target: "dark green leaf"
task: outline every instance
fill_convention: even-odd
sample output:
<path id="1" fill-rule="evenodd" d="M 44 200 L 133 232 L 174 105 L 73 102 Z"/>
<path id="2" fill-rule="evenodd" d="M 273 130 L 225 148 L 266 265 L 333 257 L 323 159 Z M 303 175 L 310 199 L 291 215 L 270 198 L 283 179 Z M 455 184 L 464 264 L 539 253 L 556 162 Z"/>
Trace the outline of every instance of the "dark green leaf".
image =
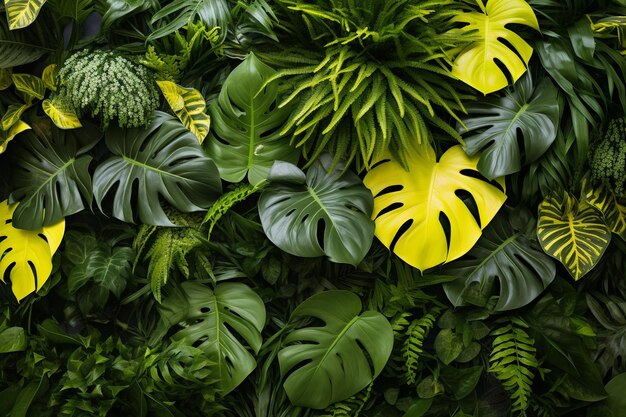
<path id="1" fill-rule="evenodd" d="M 442 329 L 437 335 L 435 339 L 435 350 L 439 359 L 445 364 L 448 365 L 460 355 L 463 349 L 463 343 L 460 337 L 454 333 L 451 329 Z"/>
<path id="2" fill-rule="evenodd" d="M 0 354 L 4 353 L 17 352 L 25 350 L 27 346 L 27 342 L 25 333 L 23 328 L 19 327 L 9 327 L 0 331 Z"/>

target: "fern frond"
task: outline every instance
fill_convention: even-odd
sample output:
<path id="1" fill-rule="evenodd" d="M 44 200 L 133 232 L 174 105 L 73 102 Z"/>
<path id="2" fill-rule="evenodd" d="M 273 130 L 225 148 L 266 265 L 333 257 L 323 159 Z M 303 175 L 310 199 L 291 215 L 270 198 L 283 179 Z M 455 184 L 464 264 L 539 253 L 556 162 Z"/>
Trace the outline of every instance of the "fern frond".
<path id="1" fill-rule="evenodd" d="M 501 381 L 503 388 L 509 393 L 512 403 L 512 410 L 521 416 L 525 416 L 531 400 L 533 379 L 540 365 L 536 355 L 536 350 L 533 339 L 528 335 L 524 329 L 529 327 L 522 320 L 512 316 L 510 322 L 491 333 L 495 338 L 492 344 L 493 348 L 489 358 L 490 367 L 487 371 L 494 374 L 497 379 Z"/>
<path id="2" fill-rule="evenodd" d="M 318 417 L 358 417 L 370 398 L 373 386 L 373 381 L 363 390 L 351 397 L 343 401 L 334 404 L 325 409 Z"/>
<path id="3" fill-rule="evenodd" d="M 209 224 L 207 240 L 209 240 L 214 227 L 223 215 L 231 209 L 234 205 L 247 199 L 251 195 L 262 189 L 267 184 L 263 181 L 255 185 L 245 184 L 240 184 L 231 191 L 228 192 L 219 197 L 217 201 L 209 208 L 202 223 L 202 224 Z"/>
<path id="4" fill-rule="evenodd" d="M 422 317 L 412 322 L 405 333 L 407 337 L 404 341 L 402 352 L 405 363 L 407 384 L 414 385 L 417 381 L 417 371 L 419 367 L 421 355 L 423 352 L 423 347 L 424 341 L 435 324 L 436 317 L 431 314 L 427 314 Z"/>

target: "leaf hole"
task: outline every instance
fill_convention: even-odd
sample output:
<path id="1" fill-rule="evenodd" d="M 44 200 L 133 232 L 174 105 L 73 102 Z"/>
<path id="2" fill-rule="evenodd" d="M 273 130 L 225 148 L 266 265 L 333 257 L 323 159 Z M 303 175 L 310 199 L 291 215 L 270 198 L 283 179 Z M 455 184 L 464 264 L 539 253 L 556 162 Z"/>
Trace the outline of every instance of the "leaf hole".
<path id="1" fill-rule="evenodd" d="M 326 225 L 324 219 L 320 218 L 317 223 L 317 228 L 316 233 L 317 241 L 323 252 L 324 249 L 324 237 Z"/>
<path id="2" fill-rule="evenodd" d="M 451 234 L 451 227 L 449 219 L 445 213 L 441 212 L 439 214 L 439 219 L 438 219 L 441 225 L 445 235 L 448 247 L 450 246 Z"/>
<path id="3" fill-rule="evenodd" d="M 476 201 L 471 193 L 466 190 L 460 189 L 455 191 L 455 195 L 461 200 L 462 200 L 465 205 L 468 209 L 472 215 L 477 224 L 482 227 L 479 213 L 478 208 Z"/>
<path id="4" fill-rule="evenodd" d="M 396 202 L 398 203 L 394 203 L 384 208 L 380 211 L 376 217 L 376 219 L 390 212 L 398 209 L 403 207 L 405 205 L 402 203 Z"/>
<path id="5" fill-rule="evenodd" d="M 500 42 L 513 52 L 518 58 L 523 65 L 525 65 L 524 60 L 517 49 L 506 39 L 501 37 L 498 37 L 498 41 Z M 507 80 L 509 80 L 509 84 L 512 84 L 513 82 L 512 78 L 510 78 L 509 79 L 510 73 L 507 68 L 505 74 L 509 75 L 508 77 L 507 75 Z M 497 64 L 499 61 L 495 63 Z"/>
<path id="6" fill-rule="evenodd" d="M 507 67 L 497 58 L 493 58 L 494 63 L 500 70 L 503 73 L 507 80 L 507 85 L 512 85 L 513 83 L 513 79 L 511 74 Z"/>
<path id="7" fill-rule="evenodd" d="M 378 193 L 375 197 L 376 198 L 388 194 L 402 191 L 404 187 L 401 185 L 393 185 L 385 188 Z"/>
<path id="8" fill-rule="evenodd" d="M 404 234 L 409 230 L 413 222 L 413 219 L 409 219 L 399 228 L 390 245 L 390 249 L 393 253 L 396 244 L 402 236 Z"/>
<path id="9" fill-rule="evenodd" d="M 374 163 L 370 169 L 370 171 L 371 171 L 377 167 L 384 163 L 386 163 L 392 161 L 389 159 L 383 159 L 379 161 L 375 163 Z"/>

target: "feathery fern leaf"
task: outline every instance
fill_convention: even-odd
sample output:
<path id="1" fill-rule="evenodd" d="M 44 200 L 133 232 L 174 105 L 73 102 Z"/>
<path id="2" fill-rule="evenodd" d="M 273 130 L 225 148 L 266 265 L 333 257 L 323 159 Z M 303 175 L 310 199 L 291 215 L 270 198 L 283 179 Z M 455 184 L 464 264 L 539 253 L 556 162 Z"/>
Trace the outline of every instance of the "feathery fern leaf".
<path id="1" fill-rule="evenodd" d="M 267 183 L 265 181 L 255 184 L 257 185 L 243 184 L 237 185 L 233 190 L 222 195 L 216 201 L 208 210 L 202 224 L 208 224 L 209 226 L 207 239 L 210 239 L 211 234 L 214 227 L 223 215 L 231 209 L 234 205 L 247 199 L 251 195 L 262 189 Z"/>
<path id="2" fill-rule="evenodd" d="M 437 318 L 429 313 L 412 322 L 406 332 L 407 337 L 404 341 L 402 351 L 405 362 L 406 372 L 406 380 L 409 385 L 414 385 L 417 381 L 417 373 L 420 362 L 420 358 L 423 351 L 423 344 L 430 331 L 434 326 L 436 319 Z"/>
<path id="3" fill-rule="evenodd" d="M 318 417 L 358 417 L 366 404 L 369 400 L 372 392 L 373 382 L 372 382 L 363 390 L 351 397 L 343 401 L 334 404 L 325 409 Z"/>
<path id="4" fill-rule="evenodd" d="M 512 410 L 522 416 L 526 416 L 526 410 L 528 409 L 532 392 L 532 384 L 535 375 L 534 371 L 539 370 L 540 365 L 536 355 L 536 350 L 533 340 L 524 329 L 529 326 L 520 319 L 512 316 L 509 323 L 491 333 L 495 338 L 492 343 L 493 348 L 489 358 L 490 367 L 488 371 L 494 374 L 497 379 L 501 381 L 503 388 L 508 391 L 512 402 Z"/>

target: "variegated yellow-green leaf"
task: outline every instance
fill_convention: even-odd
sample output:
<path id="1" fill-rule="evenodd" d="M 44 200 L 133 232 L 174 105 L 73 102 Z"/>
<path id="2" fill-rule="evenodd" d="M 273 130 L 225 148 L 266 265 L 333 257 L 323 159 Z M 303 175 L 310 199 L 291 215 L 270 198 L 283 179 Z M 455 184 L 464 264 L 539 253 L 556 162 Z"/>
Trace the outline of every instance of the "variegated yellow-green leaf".
<path id="1" fill-rule="evenodd" d="M 10 30 L 12 30 L 24 28 L 30 25 L 37 17 L 42 6 L 45 4 L 46 0 L 5 0 L 5 7 Z"/>
<path id="2" fill-rule="evenodd" d="M 587 176 L 583 181 L 581 194 L 586 201 L 601 211 L 604 215 L 606 221 L 612 232 L 626 240 L 626 206 L 620 204 L 614 194 L 603 185 L 593 186 Z"/>
<path id="3" fill-rule="evenodd" d="M 11 69 L 0 68 L 0 91 L 7 89 L 12 83 L 11 70 Z"/>
<path id="4" fill-rule="evenodd" d="M 611 232 L 601 211 L 584 200 L 579 202 L 571 194 L 566 193 L 560 198 L 554 195 L 545 198 L 539 206 L 539 217 L 537 227 L 537 236 L 544 252 L 560 261 L 576 281 L 591 271 L 598 262 L 609 245 L 611 237 Z"/>
<path id="5" fill-rule="evenodd" d="M 44 98 L 45 92 L 45 86 L 43 80 L 40 78 L 30 74 L 13 74 L 12 77 L 14 83 L 17 90 L 27 95 L 29 99 L 36 98 L 40 100 Z"/>
<path id="6" fill-rule="evenodd" d="M 42 80 L 46 88 L 52 91 L 57 91 L 55 77 L 56 79 L 56 64 L 49 64 L 43 71 L 42 76 Z"/>
<path id="7" fill-rule="evenodd" d="M 18 301 L 22 300 L 27 295 L 40 289 L 50 276 L 52 269 L 52 256 L 58 248 L 63 238 L 65 227 L 64 219 L 51 226 L 34 231 L 30 231 L 14 228 L 11 222 L 12 216 L 17 204 L 9 205 L 6 200 L 0 204 L 0 279 L 4 281 L 4 277 L 9 267 L 12 290 Z"/>
<path id="8" fill-rule="evenodd" d="M 364 182 L 374 196 L 374 207 L 373 216 L 376 226 L 375 233 L 381 242 L 409 264 L 422 270 L 459 258 L 470 250 L 478 240 L 483 230 L 494 217 L 506 199 L 503 180 L 492 183 L 479 179 L 477 168 L 479 156 L 469 158 L 460 145 L 452 147 L 437 161 L 434 150 L 429 146 L 420 151 L 406 152 L 406 164 L 408 171 L 398 162 L 389 157 L 378 164 L 366 175 Z M 463 193 L 472 197 L 477 207 L 478 221 L 463 199 Z"/>
<path id="9" fill-rule="evenodd" d="M 0 154 L 6 151 L 9 142 L 16 136 L 20 133 L 31 128 L 28 124 L 18 119 L 18 122 L 13 125 L 8 131 L 0 130 Z"/>
<path id="10" fill-rule="evenodd" d="M 47 99 L 42 102 L 42 107 L 44 111 L 57 127 L 61 129 L 74 129 L 82 126 L 74 110 L 63 103 L 62 101 L 53 99 Z"/>
<path id="11" fill-rule="evenodd" d="M 505 67 L 514 81 L 521 77 L 526 71 L 528 63 L 532 55 L 533 49 L 524 39 L 509 29 L 507 25 L 516 24 L 527 25 L 539 31 L 538 21 L 530 5 L 524 0 L 488 0 L 485 5 L 482 0 L 476 0 L 482 12 L 468 12 L 455 17 L 452 21 L 468 24 L 462 28 L 460 36 L 466 33 L 470 36 L 479 36 L 479 40 L 473 42 L 462 51 L 455 59 L 451 73 L 464 82 L 485 94 L 500 90 L 508 85 L 507 77 L 496 63 L 497 60 Z M 470 31 L 477 31 L 469 35 Z"/>
<path id="12" fill-rule="evenodd" d="M 17 104 L 15 103 L 8 106 L 7 110 L 0 121 L 0 126 L 1 130 L 8 130 L 19 121 L 22 115 L 30 106 L 29 104 Z"/>
<path id="13" fill-rule="evenodd" d="M 158 85 L 171 108 L 186 128 L 192 132 L 201 144 L 209 132 L 210 122 L 210 117 L 204 113 L 206 109 L 206 104 L 200 92 L 192 88 L 184 88 L 170 81 L 157 81 Z"/>

